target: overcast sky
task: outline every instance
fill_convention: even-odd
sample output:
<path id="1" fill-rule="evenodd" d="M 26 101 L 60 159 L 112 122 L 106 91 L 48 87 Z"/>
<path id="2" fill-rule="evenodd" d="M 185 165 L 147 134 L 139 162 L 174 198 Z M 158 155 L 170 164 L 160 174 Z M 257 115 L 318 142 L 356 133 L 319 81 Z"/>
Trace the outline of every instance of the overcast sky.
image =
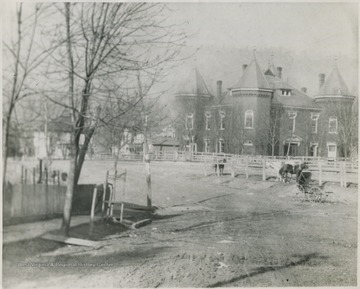
<path id="1" fill-rule="evenodd" d="M 222 79 L 226 88 L 237 82 L 241 74 L 241 64 L 250 62 L 252 57 L 252 50 L 256 48 L 260 66 L 265 70 L 272 53 L 276 66 L 283 66 L 284 76 L 292 84 L 299 88 L 303 86 L 308 87 L 309 94 L 316 94 L 318 87 L 318 73 L 324 73 L 328 75 L 333 67 L 335 57 L 340 70 L 350 90 L 357 90 L 358 79 L 358 4 L 326 3 L 182 3 L 170 4 L 174 12 L 173 21 L 185 22 L 186 30 L 190 35 L 195 35 L 188 40 L 188 51 L 199 49 L 195 56 L 197 65 L 209 87 L 215 90 L 216 79 Z M 195 61 L 193 59 L 185 63 L 180 73 L 176 73 L 176 78 L 181 78 Z"/>
<path id="2" fill-rule="evenodd" d="M 246 3 L 242 2 L 228 3 L 188 3 L 169 3 L 172 12 L 170 20 L 176 23 L 183 23 L 186 32 L 191 36 L 187 42 L 188 46 L 184 51 L 184 55 L 188 55 L 195 51 L 198 51 L 193 58 L 180 64 L 175 71 L 169 72 L 168 82 L 175 85 L 187 76 L 196 59 L 196 64 L 203 75 L 210 89 L 215 90 L 216 80 L 222 79 L 226 88 L 237 82 L 241 74 L 241 65 L 250 62 L 253 54 L 252 50 L 256 48 L 259 64 L 265 71 L 269 59 L 273 56 L 275 66 L 282 66 L 284 77 L 293 85 L 297 87 L 306 86 L 310 95 L 316 94 L 318 82 L 317 75 L 321 73 L 330 74 L 336 57 L 338 66 L 350 90 L 358 90 L 358 4 L 344 4 L 340 2 L 328 3 Z M 6 27 L 4 35 L 10 31 L 8 23 L 2 27 Z M 4 20 L 11 19 L 8 9 Z"/>
<path id="3" fill-rule="evenodd" d="M 217 45 L 230 47 L 234 46 L 281 47 L 297 51 L 312 51 L 317 50 L 323 54 L 331 56 L 341 53 L 354 55 L 357 50 L 358 35 L 357 28 L 357 4 L 324 3 L 320 4 L 302 3 L 229 3 L 225 4 L 217 3 L 183 3 L 179 4 L 171 4 L 177 17 L 187 23 L 189 32 L 198 32 L 196 37 L 189 42 L 195 46 Z"/>

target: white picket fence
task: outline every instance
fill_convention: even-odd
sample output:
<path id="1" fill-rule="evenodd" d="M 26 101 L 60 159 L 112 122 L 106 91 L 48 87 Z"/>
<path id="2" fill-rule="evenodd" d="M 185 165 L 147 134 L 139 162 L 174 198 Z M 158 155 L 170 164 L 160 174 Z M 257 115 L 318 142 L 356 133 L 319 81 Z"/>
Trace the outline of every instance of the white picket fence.
<path id="1" fill-rule="evenodd" d="M 340 182 L 341 186 L 346 186 L 350 183 L 358 184 L 358 159 L 340 158 L 309 157 L 303 156 L 294 157 L 278 156 L 258 156 L 240 155 L 220 153 L 209 153 L 199 152 L 193 153 L 181 151 L 164 151 L 160 152 L 154 152 L 150 154 L 151 161 L 181 161 L 198 162 L 204 164 L 204 174 L 216 173 L 213 168 L 215 164 L 225 161 L 225 172 L 233 176 L 243 174 L 247 177 L 254 175 L 261 175 L 263 180 L 273 177 L 278 177 L 278 171 L 284 163 L 293 165 L 305 162 L 309 165 L 309 171 L 312 171 L 312 180 L 318 180 L 319 184 L 330 181 L 333 182 Z M 123 161 L 143 161 L 143 154 L 125 154 L 118 158 Z M 87 158 L 90 160 L 112 160 L 116 157 L 109 154 L 102 154 Z"/>

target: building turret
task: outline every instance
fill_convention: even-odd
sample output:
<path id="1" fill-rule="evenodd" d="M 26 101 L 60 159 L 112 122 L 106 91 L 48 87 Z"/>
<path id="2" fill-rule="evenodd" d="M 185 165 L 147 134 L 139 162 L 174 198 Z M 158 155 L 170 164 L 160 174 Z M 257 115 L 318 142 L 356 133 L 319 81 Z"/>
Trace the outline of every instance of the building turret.
<path id="1" fill-rule="evenodd" d="M 188 77 L 179 86 L 175 94 L 176 105 L 180 117 L 177 127 L 177 134 L 180 145 L 182 149 L 186 149 L 194 152 L 202 150 L 203 142 L 203 132 L 205 107 L 211 104 L 214 97 L 209 91 L 201 74 L 198 69 L 194 67 Z"/>

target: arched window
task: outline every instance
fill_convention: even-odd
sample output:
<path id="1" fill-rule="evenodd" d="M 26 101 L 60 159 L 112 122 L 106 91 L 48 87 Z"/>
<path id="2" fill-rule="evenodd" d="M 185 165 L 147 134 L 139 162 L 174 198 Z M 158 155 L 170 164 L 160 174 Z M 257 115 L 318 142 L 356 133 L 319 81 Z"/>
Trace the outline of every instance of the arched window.
<path id="1" fill-rule="evenodd" d="M 225 116 L 225 112 L 220 110 L 219 112 L 220 118 L 220 130 L 224 130 L 225 128 L 225 120 L 224 122 Z"/>
<path id="2" fill-rule="evenodd" d="M 223 139 L 219 139 L 218 144 L 218 152 L 220 153 L 224 153 L 224 148 L 225 144 Z"/>
<path id="3" fill-rule="evenodd" d="M 210 143 L 209 139 L 204 139 L 204 152 L 209 152 L 210 150 Z"/>
<path id="4" fill-rule="evenodd" d="M 205 130 L 210 130 L 210 121 L 211 113 L 207 111 L 206 113 L 205 111 Z"/>
<path id="5" fill-rule="evenodd" d="M 329 118 L 329 133 L 337 133 L 337 118 L 333 116 Z"/>
<path id="6" fill-rule="evenodd" d="M 193 113 L 191 113 L 187 115 L 186 120 L 186 129 L 191 130 L 193 129 Z"/>
<path id="7" fill-rule="evenodd" d="M 311 113 L 311 129 L 312 133 L 317 133 L 318 131 L 318 121 L 320 114 L 318 113 Z"/>
<path id="8" fill-rule="evenodd" d="M 252 110 L 249 110 L 245 111 L 245 128 L 248 129 L 253 129 L 253 121 L 254 115 Z"/>
<path id="9" fill-rule="evenodd" d="M 296 122 L 297 112 L 289 111 L 291 112 L 288 112 L 289 119 L 292 120 L 291 125 L 290 123 L 289 129 L 293 134 L 295 131 Z"/>

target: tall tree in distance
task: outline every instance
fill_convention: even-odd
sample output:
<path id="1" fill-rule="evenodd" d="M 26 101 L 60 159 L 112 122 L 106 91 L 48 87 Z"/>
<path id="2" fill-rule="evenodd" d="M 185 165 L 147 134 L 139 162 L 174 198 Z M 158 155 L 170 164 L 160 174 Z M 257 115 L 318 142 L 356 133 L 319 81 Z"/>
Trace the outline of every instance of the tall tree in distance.
<path id="1" fill-rule="evenodd" d="M 32 90 L 30 83 L 36 83 L 32 77 L 44 62 L 54 51 L 58 46 L 51 43 L 40 44 L 37 40 L 42 31 L 39 28 L 39 21 L 47 19 L 48 13 L 47 14 L 48 6 L 40 3 L 32 4 L 30 13 L 24 14 L 23 3 L 17 3 L 16 10 L 16 39 L 12 40 L 3 40 L 3 133 L 3 189 L 6 181 L 7 161 L 9 150 L 9 140 L 11 132 L 13 117 L 18 107 L 25 99 L 38 93 Z"/>

